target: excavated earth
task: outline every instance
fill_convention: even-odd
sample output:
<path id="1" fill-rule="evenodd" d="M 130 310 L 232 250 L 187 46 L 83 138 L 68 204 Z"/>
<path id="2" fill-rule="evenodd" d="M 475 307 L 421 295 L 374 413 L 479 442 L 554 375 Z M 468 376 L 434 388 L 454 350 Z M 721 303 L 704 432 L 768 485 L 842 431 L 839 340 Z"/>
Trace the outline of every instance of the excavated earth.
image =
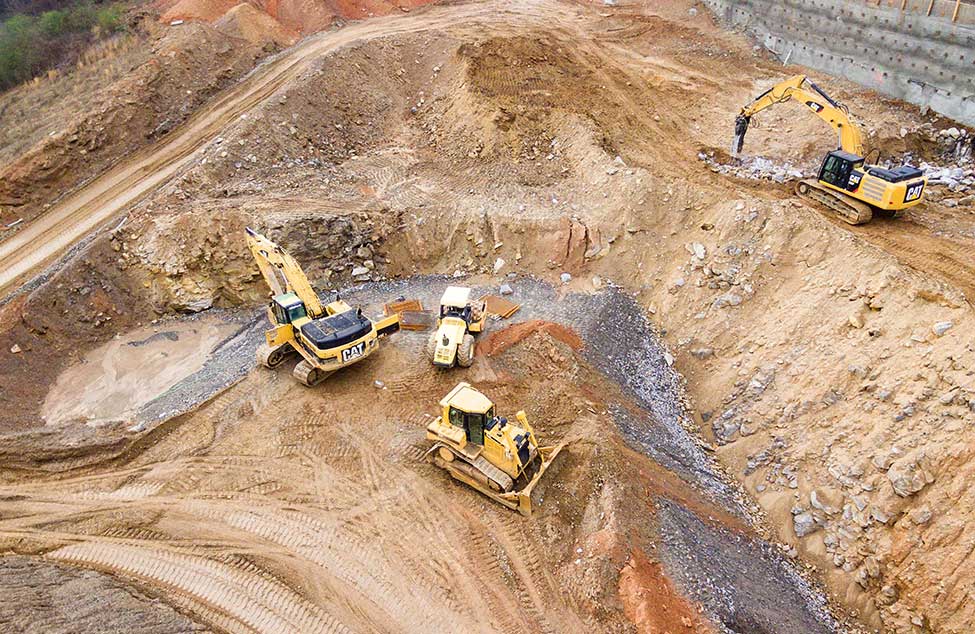
<path id="1" fill-rule="evenodd" d="M 6 295 L 0 308 L 0 629 L 56 631 L 375 632 L 970 632 L 975 625 L 973 535 L 971 530 L 975 354 L 973 330 L 975 211 L 963 192 L 932 185 L 930 201 L 899 217 L 852 228 L 792 198 L 788 183 L 747 178 L 726 152 L 736 109 L 771 83 L 803 69 L 784 67 L 683 0 L 613 4 L 544 0 L 442 4 L 357 22 L 291 42 L 301 29 L 268 22 L 303 3 L 234 8 L 182 1 L 160 10 L 198 10 L 206 22 L 151 27 L 112 57 L 109 87 L 95 88 L 87 69 L 6 96 L 0 213 L 8 228 L 0 237 Z M 404 331 L 388 339 L 377 354 L 309 390 L 282 369 L 254 368 L 253 355 L 264 328 L 265 287 L 243 241 L 244 226 L 260 229 L 296 256 L 324 297 L 336 292 L 376 313 L 392 298 L 419 297 L 428 308 L 454 279 L 496 294 L 505 283 L 522 307 L 511 319 L 491 321 L 472 369 L 436 372 L 421 354 L 428 333 Z M 539 487 L 536 514 L 525 520 L 462 486 L 423 460 L 424 428 L 442 395 L 461 379 L 474 383 L 510 413 L 524 408 L 543 440 L 568 446 Z M 948 161 L 938 130 L 953 124 L 831 77 L 816 77 L 859 116 L 871 145 L 939 165 Z M 833 138 L 817 121 L 784 106 L 753 121 L 745 150 L 811 171 Z M 32 94 L 42 105 L 43 134 L 28 135 Z M 55 117 L 52 103 L 73 86 L 78 94 L 66 116 Z M 77 604 L 82 592 L 98 605 L 121 606 L 95 615 Z"/>

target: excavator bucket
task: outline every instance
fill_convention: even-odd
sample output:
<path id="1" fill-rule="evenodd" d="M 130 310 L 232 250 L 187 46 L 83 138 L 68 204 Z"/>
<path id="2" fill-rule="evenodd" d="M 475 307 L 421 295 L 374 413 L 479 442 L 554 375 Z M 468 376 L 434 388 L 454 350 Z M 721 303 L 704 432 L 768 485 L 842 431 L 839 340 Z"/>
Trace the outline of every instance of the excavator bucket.
<path id="1" fill-rule="evenodd" d="M 377 333 L 379 337 L 387 336 L 399 331 L 401 327 L 401 321 L 400 316 L 397 312 L 384 318 L 374 322 Z"/>

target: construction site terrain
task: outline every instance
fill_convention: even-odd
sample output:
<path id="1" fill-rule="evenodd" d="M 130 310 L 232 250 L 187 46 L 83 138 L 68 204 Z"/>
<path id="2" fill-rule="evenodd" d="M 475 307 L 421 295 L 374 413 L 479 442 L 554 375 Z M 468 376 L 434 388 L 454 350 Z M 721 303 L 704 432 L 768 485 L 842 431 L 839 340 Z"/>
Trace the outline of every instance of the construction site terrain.
<path id="1" fill-rule="evenodd" d="M 78 67 L 0 95 L 0 584 L 0 630 L 60 632 L 549 632 L 805 634 L 834 632 L 967 633 L 975 627 L 973 502 L 975 395 L 975 204 L 970 131 L 944 118 L 830 77 L 787 65 L 689 0 L 417 2 L 181 2 L 145 4 L 129 32 Z M 792 195 L 793 180 L 814 174 L 835 140 L 830 128 L 792 103 L 753 119 L 743 158 L 728 154 L 736 113 L 766 87 L 801 71 L 828 88 L 864 126 L 867 146 L 923 164 L 930 176 L 925 204 L 854 227 Z M 373 316 L 400 310 L 404 326 L 375 353 L 309 389 L 292 378 L 292 365 L 256 367 L 253 355 L 265 337 L 267 289 L 244 240 L 251 226 L 292 253 L 326 302 L 337 295 Z M 541 440 L 566 446 L 534 491 L 532 517 L 523 517 L 458 482 L 424 458 L 438 401 L 461 380 L 476 386 L 509 417 L 524 409 Z M 441 293 L 459 283 L 488 298 L 489 317 L 471 368 L 435 369 L 425 354 Z"/>

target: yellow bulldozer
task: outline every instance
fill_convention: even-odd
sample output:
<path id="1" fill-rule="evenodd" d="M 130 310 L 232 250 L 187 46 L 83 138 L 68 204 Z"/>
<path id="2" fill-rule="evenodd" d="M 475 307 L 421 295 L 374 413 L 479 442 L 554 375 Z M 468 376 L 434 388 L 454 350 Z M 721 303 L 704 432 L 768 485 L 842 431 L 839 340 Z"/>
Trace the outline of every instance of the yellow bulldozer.
<path id="1" fill-rule="evenodd" d="M 506 418 L 497 416 L 493 401 L 466 382 L 460 382 L 440 401 L 441 415 L 427 426 L 427 438 L 434 443 L 426 454 L 427 459 L 449 472 L 451 476 L 511 509 L 518 510 L 524 517 L 532 513 L 531 492 L 563 448 L 563 444 L 553 447 L 540 447 L 536 436 L 523 410 L 516 413 L 517 424 L 510 423 Z"/>
<path id="2" fill-rule="evenodd" d="M 732 154 L 736 156 L 740 152 L 751 118 L 760 112 L 776 104 L 793 100 L 807 107 L 837 131 L 839 149 L 828 152 L 820 168 L 816 179 L 804 179 L 797 182 L 795 191 L 802 198 L 822 203 L 838 213 L 843 220 L 854 225 L 870 222 L 875 211 L 891 215 L 920 203 L 926 181 L 921 169 L 905 164 L 889 169 L 866 163 L 861 130 L 848 116 L 848 109 L 803 75 L 796 75 L 775 85 L 741 110 L 736 120 Z"/>
<path id="3" fill-rule="evenodd" d="M 277 244 L 247 227 L 247 243 L 271 292 L 271 299 L 267 309 L 268 318 L 273 327 L 265 333 L 266 341 L 257 351 L 257 362 L 270 369 L 278 366 L 291 354 L 298 353 L 302 358 L 293 371 L 294 378 L 309 387 L 319 384 L 335 371 L 364 359 L 378 349 L 380 338 L 399 330 L 400 322 L 398 313 L 375 322 L 363 314 L 361 308 L 354 308 L 339 298 L 323 306 L 297 261 Z"/>
<path id="4" fill-rule="evenodd" d="M 471 289 L 467 287 L 448 286 L 441 299 L 436 331 L 432 334 L 428 343 L 427 354 L 435 366 L 449 368 L 454 366 L 469 367 L 473 363 L 475 352 L 475 344 L 474 335 L 483 330 L 487 316 L 486 305 L 482 302 L 471 301 Z"/>

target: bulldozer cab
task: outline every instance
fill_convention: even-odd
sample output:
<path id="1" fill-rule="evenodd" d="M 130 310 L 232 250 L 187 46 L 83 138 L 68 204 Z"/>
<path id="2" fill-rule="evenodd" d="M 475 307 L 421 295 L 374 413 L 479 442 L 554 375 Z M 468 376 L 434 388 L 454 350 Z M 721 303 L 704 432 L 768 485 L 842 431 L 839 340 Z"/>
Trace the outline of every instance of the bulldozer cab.
<path id="1" fill-rule="evenodd" d="M 445 411 L 444 419 L 448 421 L 453 426 L 464 430 L 467 441 L 471 443 L 483 446 L 485 429 L 490 429 L 494 419 L 494 405 L 488 398 L 465 383 L 461 383 L 450 392 L 441 402 L 441 406 Z"/>
<path id="2" fill-rule="evenodd" d="M 308 318 L 306 306 L 297 295 L 293 293 L 286 293 L 274 297 L 271 302 L 271 307 L 275 320 L 279 324 L 288 324 L 304 318 Z"/>
<path id="3" fill-rule="evenodd" d="M 854 154 L 840 150 L 836 150 L 827 154 L 819 173 L 819 180 L 839 188 L 846 189 L 850 191 L 856 190 L 863 175 L 853 171 L 863 166 L 864 158 Z"/>

